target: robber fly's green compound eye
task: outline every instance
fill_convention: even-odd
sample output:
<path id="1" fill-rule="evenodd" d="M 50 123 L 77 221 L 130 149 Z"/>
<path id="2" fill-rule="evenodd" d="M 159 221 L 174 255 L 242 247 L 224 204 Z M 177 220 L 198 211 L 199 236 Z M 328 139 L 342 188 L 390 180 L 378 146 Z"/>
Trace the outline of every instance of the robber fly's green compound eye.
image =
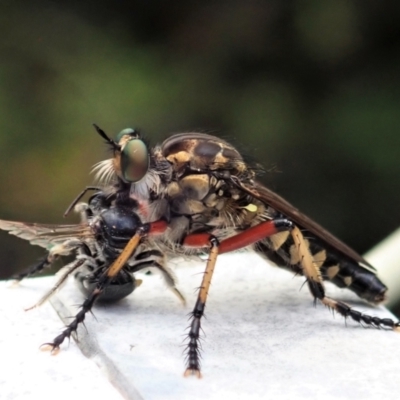
<path id="1" fill-rule="evenodd" d="M 134 183 L 139 181 L 144 177 L 148 170 L 149 164 L 149 156 L 147 146 L 140 138 L 140 133 L 137 129 L 127 128 L 116 134 L 115 142 L 119 147 L 116 152 L 120 154 L 120 171 L 122 179 L 130 183 Z"/>
<path id="2" fill-rule="evenodd" d="M 128 182 L 134 183 L 140 181 L 144 177 L 148 170 L 149 164 L 149 156 L 147 147 L 143 141 L 139 139 L 131 139 L 126 143 L 121 152 L 121 170 L 124 180 Z"/>

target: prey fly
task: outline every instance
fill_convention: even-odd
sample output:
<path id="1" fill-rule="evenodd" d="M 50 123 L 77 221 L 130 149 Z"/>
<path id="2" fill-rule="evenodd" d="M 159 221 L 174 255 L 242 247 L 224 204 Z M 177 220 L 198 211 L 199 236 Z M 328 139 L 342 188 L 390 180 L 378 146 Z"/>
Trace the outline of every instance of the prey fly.
<path id="1" fill-rule="evenodd" d="M 184 303 L 184 298 L 176 287 L 173 273 L 166 267 L 164 255 L 158 250 L 151 247 L 151 239 L 166 232 L 167 226 L 166 221 L 143 222 L 139 215 L 132 207 L 112 206 L 104 194 L 100 192 L 92 196 L 88 204 L 80 203 L 75 208 L 81 215 L 81 223 L 74 225 L 50 225 L 0 220 L 0 228 L 35 245 L 43 246 L 47 251 L 45 257 L 26 271 L 12 277 L 17 281 L 36 274 L 52 264 L 58 257 L 74 255 L 73 261 L 64 267 L 56 283 L 32 308 L 42 305 L 46 301 L 62 286 L 70 275 L 74 275 L 76 284 L 86 298 L 75 318 L 52 342 L 46 344 L 52 352 L 56 352 L 62 342 L 72 334 L 83 321 L 95 302 L 115 302 L 129 295 L 141 284 L 141 280 L 135 279 L 134 274 L 145 268 L 155 268 L 160 271 L 167 285 L 178 298 Z M 116 268 L 116 259 L 119 263 Z"/>

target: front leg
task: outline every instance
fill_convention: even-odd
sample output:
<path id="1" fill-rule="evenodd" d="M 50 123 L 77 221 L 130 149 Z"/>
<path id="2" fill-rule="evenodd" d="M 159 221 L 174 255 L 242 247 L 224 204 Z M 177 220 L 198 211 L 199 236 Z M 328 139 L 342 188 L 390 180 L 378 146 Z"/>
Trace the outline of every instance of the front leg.
<path id="1" fill-rule="evenodd" d="M 41 272 L 45 269 L 51 267 L 54 262 L 60 258 L 60 256 L 66 256 L 70 255 L 73 251 L 80 247 L 84 246 L 81 240 L 75 239 L 68 239 L 64 243 L 53 246 L 49 252 L 38 262 L 23 272 L 12 276 L 11 279 L 12 279 L 18 282 L 25 278 L 30 277 L 37 274 Z"/>
<path id="2" fill-rule="evenodd" d="M 204 233 L 188 235 L 183 241 L 183 245 L 189 247 L 195 247 L 199 248 L 204 247 L 208 243 L 210 250 L 209 256 L 195 306 L 191 315 L 191 322 L 188 337 L 188 344 L 186 350 L 187 367 L 184 373 L 184 377 L 194 375 L 201 379 L 202 376 L 200 370 L 200 340 L 201 320 L 204 314 L 207 297 L 218 254 L 236 250 L 247 246 L 281 231 L 291 230 L 293 226 L 292 222 L 285 219 L 274 220 L 263 222 L 258 225 L 225 240 L 220 243 L 214 236 Z"/>
<path id="3" fill-rule="evenodd" d="M 209 289 L 217 258 L 219 243 L 215 237 L 211 237 L 210 242 L 211 248 L 208 259 L 206 269 L 204 273 L 197 300 L 193 311 L 191 315 L 191 320 L 190 329 L 188 335 L 189 340 L 186 351 L 187 363 L 187 367 L 184 373 L 184 376 L 195 375 L 199 378 L 201 378 L 200 365 L 200 353 L 199 344 L 201 324 L 201 318 L 203 317 L 207 298 Z"/>
<path id="4" fill-rule="evenodd" d="M 105 269 L 104 273 L 100 276 L 96 285 L 92 292 L 89 295 L 81 306 L 80 310 L 77 314 L 72 322 L 65 328 L 63 332 L 54 339 L 53 342 L 46 343 L 42 345 L 44 350 L 50 350 L 53 354 L 58 352 L 60 346 L 66 338 L 70 338 L 71 334 L 77 330 L 79 324 L 83 322 L 87 313 L 91 310 L 95 302 L 111 282 L 119 273 L 124 266 L 135 251 L 140 241 L 148 232 L 150 228 L 150 225 L 144 225 L 138 229 L 137 233 L 131 238 L 124 249 L 115 261 L 110 266 Z"/>
<path id="5" fill-rule="evenodd" d="M 83 322 L 87 313 L 91 310 L 95 302 L 105 289 L 110 283 L 113 277 L 109 276 L 105 273 L 100 278 L 95 288 L 81 306 L 80 310 L 77 314 L 74 319 L 63 331 L 63 332 L 54 339 L 53 342 L 45 343 L 40 347 L 44 350 L 50 350 L 52 354 L 56 354 L 59 350 L 60 346 L 66 338 L 70 338 L 71 334 L 77 330 L 79 324 Z"/>

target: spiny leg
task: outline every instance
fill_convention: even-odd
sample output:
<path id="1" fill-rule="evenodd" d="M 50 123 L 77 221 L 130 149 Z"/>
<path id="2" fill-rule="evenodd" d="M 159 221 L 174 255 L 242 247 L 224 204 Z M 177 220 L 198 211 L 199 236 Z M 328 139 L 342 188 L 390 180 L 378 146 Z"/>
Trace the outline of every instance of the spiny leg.
<path id="1" fill-rule="evenodd" d="M 75 239 L 67 240 L 64 243 L 56 245 L 36 264 L 35 264 L 23 272 L 15 275 L 10 278 L 18 282 L 27 277 L 32 276 L 43 271 L 43 269 L 50 267 L 60 256 L 65 255 L 65 256 L 71 254 L 71 252 L 77 248 L 83 246 L 82 241 Z"/>
<path id="2" fill-rule="evenodd" d="M 143 226 L 138 229 L 136 234 L 131 238 L 126 246 L 119 256 L 105 272 L 100 276 L 95 288 L 81 306 L 80 310 L 76 315 L 71 323 L 65 328 L 61 334 L 56 337 L 53 341 L 42 345 L 43 350 L 50 350 L 53 354 L 57 353 L 61 345 L 66 338 L 70 338 L 71 334 L 76 331 L 80 323 L 84 321 L 86 315 L 92 308 L 95 302 L 115 277 L 125 265 L 136 249 L 141 239 L 148 232 L 148 227 Z"/>
<path id="3" fill-rule="evenodd" d="M 206 233 L 201 233 L 188 235 L 183 241 L 183 245 L 189 247 L 195 247 L 199 248 L 204 247 L 208 244 L 211 248 L 206 268 L 200 288 L 196 304 L 192 313 L 192 319 L 188 336 L 189 342 L 186 349 L 187 367 L 183 376 L 195 375 L 201 379 L 200 366 L 200 348 L 199 344 L 201 324 L 201 319 L 204 314 L 205 305 L 218 254 L 233 251 L 245 247 L 265 238 L 276 234 L 282 231 L 290 231 L 293 227 L 293 223 L 286 219 L 276 219 L 269 221 L 265 221 L 222 241 L 220 244 L 217 239 L 211 235 Z"/>
<path id="4" fill-rule="evenodd" d="M 201 324 L 201 319 L 203 316 L 207 297 L 218 254 L 218 248 L 219 244 L 216 238 L 212 238 L 210 241 L 211 247 L 207 264 L 194 309 L 191 315 L 191 322 L 188 337 L 189 341 L 186 349 L 187 367 L 184 373 L 184 376 L 195 375 L 199 378 L 201 378 L 200 365 L 200 351 L 199 344 Z"/>
<path id="5" fill-rule="evenodd" d="M 396 322 L 389 318 L 381 318 L 362 313 L 359 311 L 352 309 L 350 306 L 343 302 L 334 300 L 330 298 L 326 297 L 320 301 L 324 304 L 330 308 L 334 310 L 345 318 L 349 317 L 355 321 L 359 323 L 368 325 L 377 328 L 392 329 L 400 333 L 400 322 Z"/>
<path id="6" fill-rule="evenodd" d="M 11 280 L 13 280 L 17 283 L 27 277 L 32 276 L 43 271 L 44 269 L 49 267 L 56 258 L 51 259 L 50 256 L 50 252 L 43 257 L 35 264 L 30 267 L 25 271 L 15 275 L 11 276 Z"/>
<path id="7" fill-rule="evenodd" d="M 65 282 L 70 274 L 83 265 L 87 261 L 82 255 L 81 258 L 76 261 L 69 264 L 64 267 L 60 272 L 63 271 L 59 276 L 59 278 L 52 288 L 48 291 L 32 306 L 25 309 L 25 311 L 28 311 L 38 307 L 45 303 Z"/>
<path id="8" fill-rule="evenodd" d="M 70 338 L 71 334 L 77 330 L 79 324 L 83 322 L 87 313 L 92 309 L 93 305 L 98 298 L 110 282 L 112 278 L 105 274 L 102 275 L 93 291 L 84 302 L 81 306 L 80 311 L 76 315 L 71 323 L 65 328 L 61 334 L 54 338 L 53 342 L 45 343 L 40 347 L 44 350 L 49 350 L 55 355 L 59 350 L 60 346 L 66 338 Z"/>
<path id="9" fill-rule="evenodd" d="M 153 249 L 151 250 L 146 250 L 138 254 L 135 254 L 134 260 L 129 260 L 129 272 L 134 273 L 146 268 L 150 267 L 155 268 L 161 273 L 164 280 L 169 289 L 177 296 L 184 306 L 186 304 L 186 300 L 176 286 L 176 279 L 174 275 L 170 269 L 165 265 L 165 258 L 163 254 L 158 250 Z"/>
<path id="10" fill-rule="evenodd" d="M 303 274 L 306 276 L 309 289 L 315 301 L 320 300 L 323 304 L 337 312 L 345 318 L 350 318 L 357 322 L 378 328 L 385 328 L 392 329 L 396 331 L 400 331 L 400 322 L 396 322 L 389 318 L 384 318 L 374 317 L 360 312 L 351 308 L 350 306 L 343 302 L 332 299 L 326 296 L 321 274 L 317 262 L 315 262 L 303 235 L 298 227 L 295 227 L 291 232 L 298 254 Z"/>

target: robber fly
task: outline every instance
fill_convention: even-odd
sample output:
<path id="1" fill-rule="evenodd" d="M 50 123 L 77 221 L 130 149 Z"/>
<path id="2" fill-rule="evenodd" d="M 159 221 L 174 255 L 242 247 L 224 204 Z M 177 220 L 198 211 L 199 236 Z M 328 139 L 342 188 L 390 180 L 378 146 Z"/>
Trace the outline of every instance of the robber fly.
<path id="1" fill-rule="evenodd" d="M 216 259 L 218 254 L 247 246 L 278 265 L 305 277 L 312 297 L 345 317 L 370 326 L 400 330 L 400 323 L 363 314 L 344 303 L 326 296 L 323 281 L 329 280 L 341 288 L 348 288 L 370 303 L 378 304 L 385 300 L 386 287 L 379 279 L 374 268 L 357 253 L 282 198 L 258 182 L 256 178 L 256 168 L 252 168 L 231 144 L 217 137 L 197 132 L 175 134 L 159 145 L 150 148 L 137 130 L 128 128 L 120 132 L 114 141 L 105 132 L 95 125 L 97 132 L 106 140 L 113 153 L 112 158 L 98 163 L 94 169 L 103 189 L 114 196 L 117 203 L 129 207 L 129 203 L 152 205 L 149 221 L 166 218 L 170 229 L 170 235 L 161 241 L 165 251 L 195 247 L 209 247 L 210 255 L 194 309 L 188 336 L 186 376 L 193 374 L 200 377 L 199 344 L 201 321 Z M 71 206 L 89 189 L 94 189 L 88 186 L 78 197 Z"/>

